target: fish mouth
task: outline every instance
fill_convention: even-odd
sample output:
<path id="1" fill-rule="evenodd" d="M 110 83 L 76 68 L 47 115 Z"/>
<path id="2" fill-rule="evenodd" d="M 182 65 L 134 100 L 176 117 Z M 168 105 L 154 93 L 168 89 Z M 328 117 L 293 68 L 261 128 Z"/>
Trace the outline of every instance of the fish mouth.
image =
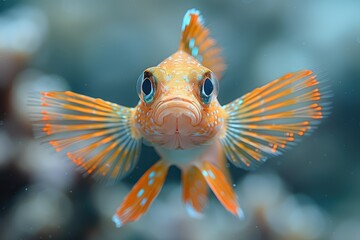
<path id="1" fill-rule="evenodd" d="M 158 104 L 154 113 L 154 119 L 156 124 L 160 126 L 164 124 L 167 119 L 173 119 L 175 126 L 177 132 L 179 131 L 179 127 L 184 124 L 190 124 L 194 126 L 198 125 L 201 121 L 202 115 L 200 106 L 195 102 L 185 98 L 177 97 L 173 97 L 175 98 L 170 98 L 162 101 Z"/>

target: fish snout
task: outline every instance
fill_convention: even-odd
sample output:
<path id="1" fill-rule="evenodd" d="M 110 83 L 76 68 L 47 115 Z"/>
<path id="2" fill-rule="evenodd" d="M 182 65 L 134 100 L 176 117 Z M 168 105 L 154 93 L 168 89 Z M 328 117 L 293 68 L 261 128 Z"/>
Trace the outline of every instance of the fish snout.
<path id="1" fill-rule="evenodd" d="M 176 127 L 177 129 L 181 125 L 185 124 L 190 124 L 194 126 L 198 125 L 201 121 L 202 117 L 201 110 L 200 106 L 196 102 L 182 98 L 173 98 L 165 101 L 162 101 L 154 112 L 154 120 L 157 125 L 162 125 L 169 121 L 175 121 Z"/>

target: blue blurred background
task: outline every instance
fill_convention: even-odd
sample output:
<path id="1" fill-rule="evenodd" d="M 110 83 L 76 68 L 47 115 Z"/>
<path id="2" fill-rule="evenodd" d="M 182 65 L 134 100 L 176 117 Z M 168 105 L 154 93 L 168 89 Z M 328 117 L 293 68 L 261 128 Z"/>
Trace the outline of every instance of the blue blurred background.
<path id="1" fill-rule="evenodd" d="M 360 239 L 360 99 L 360 1 L 321 0 L 317 1 L 254 0 L 194 1 L 141 0 L 137 1 L 38 0 L 28 1 L 2 0 L 0 4 L 0 233 L 0 239 L 139 239 L 146 240 L 249 239 L 254 240 L 271 239 L 301 240 L 305 239 L 350 240 Z M 33 139 L 28 117 L 27 95 L 28 91 L 69 90 L 94 97 L 98 97 L 127 106 L 135 106 L 138 100 L 135 88 L 137 78 L 145 68 L 155 65 L 177 50 L 182 18 L 187 9 L 194 7 L 202 11 L 207 25 L 222 47 L 228 68 L 220 85 L 219 101 L 224 104 L 288 72 L 307 68 L 319 70 L 332 87 L 334 93 L 332 113 L 313 134 L 284 155 L 270 160 L 255 172 L 247 172 L 229 165 L 238 197 L 247 218 L 242 222 L 227 213 L 213 195 L 203 218 L 199 220 L 189 218 L 181 202 L 180 172 L 172 168 L 165 186 L 147 214 L 139 221 L 117 230 L 110 218 L 132 185 L 159 158 L 151 148 L 144 147 L 140 161 L 132 174 L 121 182 L 111 186 L 102 185 L 90 178 L 81 176 L 69 162 L 56 154 L 49 148 L 41 146 Z"/>

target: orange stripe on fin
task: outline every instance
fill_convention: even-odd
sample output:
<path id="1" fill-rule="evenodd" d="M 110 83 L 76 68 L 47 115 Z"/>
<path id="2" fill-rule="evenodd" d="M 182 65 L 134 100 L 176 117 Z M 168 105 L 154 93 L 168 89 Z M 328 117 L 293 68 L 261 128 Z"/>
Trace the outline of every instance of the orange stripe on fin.
<path id="1" fill-rule="evenodd" d="M 148 209 L 159 193 L 161 189 L 166 178 L 167 173 L 169 166 L 166 162 L 160 160 L 149 169 L 145 173 L 134 186 L 130 192 L 125 198 L 122 203 L 113 217 L 113 220 L 117 227 L 121 227 L 129 222 L 137 221 Z"/>
<path id="2" fill-rule="evenodd" d="M 216 42 L 213 38 L 209 37 L 209 31 L 204 25 L 203 19 L 199 11 L 195 9 L 191 9 L 186 12 L 183 20 L 181 36 L 180 44 L 179 49 L 186 52 L 191 55 L 195 58 L 203 65 L 213 71 L 217 78 L 221 79 L 223 72 L 226 68 L 223 58 L 221 54 L 221 49 L 218 47 Z"/>
<path id="3" fill-rule="evenodd" d="M 93 98 L 67 91 L 68 92 L 42 92 L 38 98 L 32 98 L 30 104 L 40 111 L 34 113 L 34 131 L 53 146 L 57 152 L 65 150 L 69 159 L 81 169 L 81 171 L 87 174 L 91 174 L 100 179 L 107 179 L 113 181 L 125 176 L 133 169 L 137 162 L 140 153 L 141 143 L 141 136 L 137 132 L 133 125 L 133 109 L 125 107 L 99 99 Z"/>
<path id="4" fill-rule="evenodd" d="M 182 180 L 183 186 L 182 185 L 183 193 L 182 197 L 188 213 L 192 217 L 198 218 L 202 216 L 202 212 L 207 202 L 208 198 L 208 191 L 206 182 L 200 171 L 194 166 L 191 166 L 190 168 L 183 170 L 182 176 Z"/>
<path id="5" fill-rule="evenodd" d="M 261 87 L 254 90 L 240 98 L 224 106 L 225 111 L 227 112 L 226 127 L 223 134 L 220 139 L 222 145 L 224 146 L 227 157 L 234 165 L 247 169 L 255 169 L 269 157 L 276 156 L 282 153 L 290 146 L 299 141 L 301 137 L 311 132 L 321 119 L 328 114 L 329 103 L 327 102 L 330 95 L 326 90 L 326 86 L 317 80 L 315 75 L 309 70 L 301 71 L 287 74 Z"/>
<path id="6" fill-rule="evenodd" d="M 205 161 L 199 168 L 202 174 L 209 186 L 212 190 L 217 198 L 228 211 L 242 219 L 244 218 L 244 214 L 237 201 L 237 198 L 231 186 L 226 177 L 217 167 L 213 166 L 210 162 Z"/>

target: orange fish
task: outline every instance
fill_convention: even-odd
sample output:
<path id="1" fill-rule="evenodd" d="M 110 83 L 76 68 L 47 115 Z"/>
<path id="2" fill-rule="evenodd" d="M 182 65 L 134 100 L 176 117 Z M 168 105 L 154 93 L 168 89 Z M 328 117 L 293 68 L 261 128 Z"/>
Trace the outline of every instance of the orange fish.
<path id="1" fill-rule="evenodd" d="M 226 163 L 226 158 L 237 167 L 245 169 L 254 169 L 271 157 L 279 155 L 315 128 L 318 123 L 328 112 L 329 107 L 326 100 L 330 95 L 325 85 L 319 83 L 312 71 L 304 70 L 287 74 L 223 106 L 217 101 L 218 81 L 222 76 L 225 66 L 221 51 L 205 26 L 199 11 L 191 8 L 185 15 L 182 26 L 179 50 L 158 65 L 145 70 L 138 79 L 137 90 L 140 101 L 133 109 L 102 100 L 70 92 L 42 92 L 36 103 L 41 110 L 35 123 L 35 130 L 59 152 L 64 151 L 69 158 L 86 173 L 113 180 L 122 178 L 131 172 L 139 159 L 142 141 L 153 147 L 162 158 L 143 175 L 123 201 L 112 219 L 118 227 L 139 219 L 148 209 L 162 188 L 170 165 L 174 165 L 182 170 L 183 193 L 183 201 L 190 215 L 198 218 L 208 201 L 208 186 L 225 208 L 234 215 L 243 218 L 244 214 L 233 191 Z"/>

